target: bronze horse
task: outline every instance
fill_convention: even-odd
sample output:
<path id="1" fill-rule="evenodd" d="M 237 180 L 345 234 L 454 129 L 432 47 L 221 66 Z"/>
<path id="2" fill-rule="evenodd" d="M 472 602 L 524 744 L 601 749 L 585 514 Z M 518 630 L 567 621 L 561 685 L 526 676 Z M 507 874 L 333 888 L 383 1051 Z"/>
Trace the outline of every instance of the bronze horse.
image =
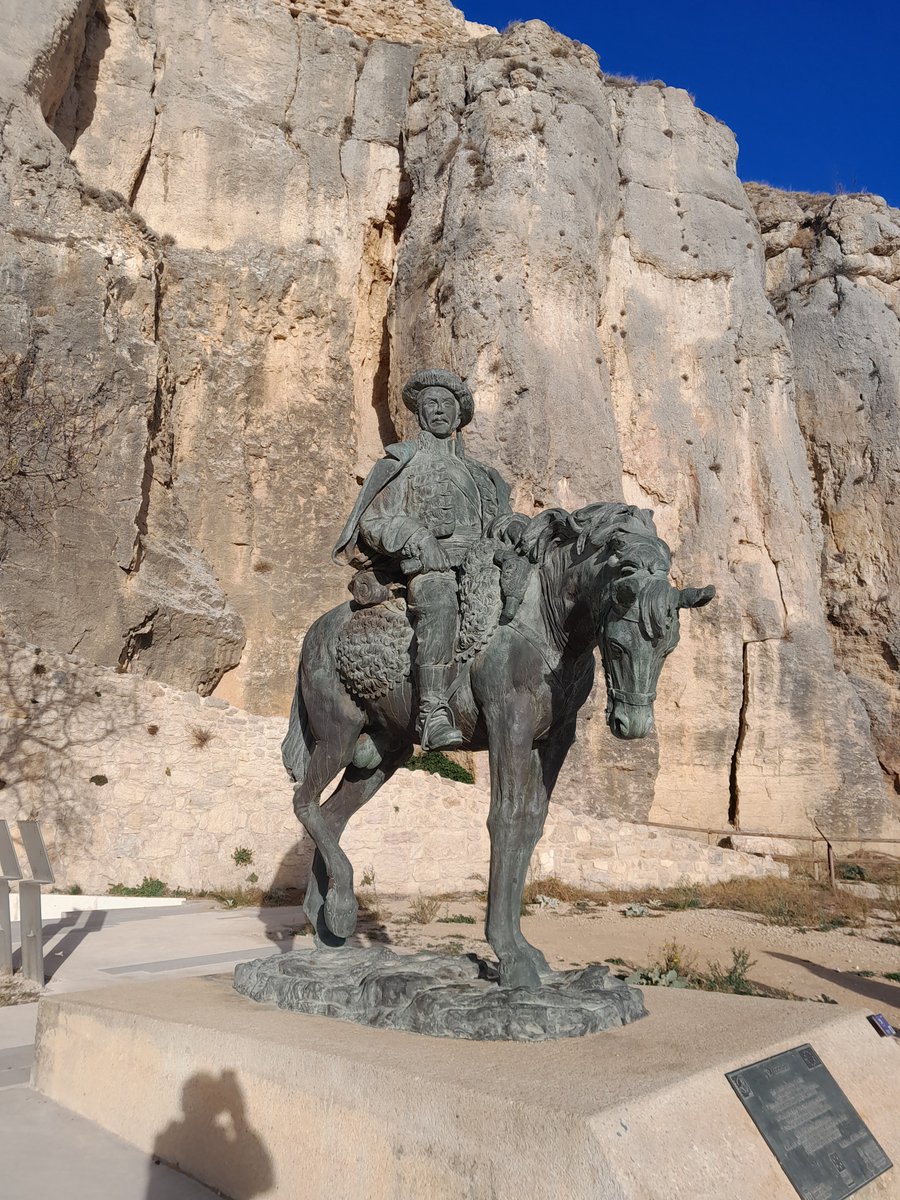
<path id="1" fill-rule="evenodd" d="M 522 602 L 512 619 L 500 623 L 463 678 L 451 703 L 470 750 L 489 750 L 491 794 L 488 822 L 491 844 L 486 936 L 498 958 L 502 986 L 535 988 L 549 968 L 543 954 L 526 940 L 520 929 L 520 907 L 530 858 L 541 836 L 553 788 L 574 739 L 577 713 L 588 697 L 594 680 L 594 649 L 599 645 L 606 682 L 608 727 L 617 738 L 645 737 L 652 728 L 656 685 L 663 663 L 679 640 L 679 609 L 703 606 L 716 594 L 713 587 L 677 589 L 667 579 L 672 559 L 648 511 L 621 504 L 596 503 L 573 512 L 549 510 L 531 520 L 519 539 L 516 551 L 534 565 Z M 355 931 L 357 915 L 352 866 L 338 843 L 347 822 L 410 756 L 415 734 L 416 699 L 408 679 L 377 700 L 366 701 L 349 692 L 337 668 L 335 652 L 339 636 L 355 609 L 348 601 L 322 616 L 310 628 L 304 640 L 283 759 L 294 782 L 294 810 L 317 846 L 303 905 L 320 946 L 338 946 Z M 327 801 L 320 805 L 322 791 L 343 770 L 342 781 Z"/>

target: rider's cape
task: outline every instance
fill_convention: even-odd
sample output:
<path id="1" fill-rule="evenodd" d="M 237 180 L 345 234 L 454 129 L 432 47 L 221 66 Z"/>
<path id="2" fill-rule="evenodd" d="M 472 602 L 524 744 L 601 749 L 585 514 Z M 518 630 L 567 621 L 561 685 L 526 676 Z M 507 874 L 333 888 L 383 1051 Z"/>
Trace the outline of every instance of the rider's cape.
<path id="1" fill-rule="evenodd" d="M 358 543 L 360 521 L 365 511 L 383 489 L 402 472 L 420 448 L 414 439 L 385 446 L 385 457 L 375 464 L 365 481 L 356 502 L 332 552 L 332 559 L 336 564 L 358 566 L 368 564 L 371 560 L 366 548 Z M 485 503 L 485 515 L 490 517 L 509 512 L 510 489 L 503 478 L 493 469 L 468 458 L 463 458 L 485 502 L 491 499 L 494 503 Z M 488 487 L 495 493 L 495 499 L 485 496 Z M 489 507 L 495 511 L 487 513 Z"/>

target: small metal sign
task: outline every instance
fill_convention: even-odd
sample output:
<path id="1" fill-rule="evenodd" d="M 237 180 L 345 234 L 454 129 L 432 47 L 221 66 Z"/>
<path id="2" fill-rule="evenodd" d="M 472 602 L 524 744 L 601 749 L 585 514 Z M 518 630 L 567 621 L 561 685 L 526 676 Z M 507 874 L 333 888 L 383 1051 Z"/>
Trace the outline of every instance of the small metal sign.
<path id="1" fill-rule="evenodd" d="M 19 833 L 28 861 L 33 881 L 42 884 L 54 884 L 55 878 L 37 820 L 21 820 L 17 822 Z"/>
<path id="2" fill-rule="evenodd" d="M 806 1044 L 725 1075 L 799 1195 L 805 1200 L 844 1200 L 893 1165 L 810 1044 Z"/>
<path id="3" fill-rule="evenodd" d="M 6 820 L 0 820 L 0 879 L 16 881 L 22 878 L 22 872 Z"/>
<path id="4" fill-rule="evenodd" d="M 882 1037 L 893 1037 L 899 1034 L 883 1014 L 871 1014 L 866 1018 L 870 1023 Z"/>

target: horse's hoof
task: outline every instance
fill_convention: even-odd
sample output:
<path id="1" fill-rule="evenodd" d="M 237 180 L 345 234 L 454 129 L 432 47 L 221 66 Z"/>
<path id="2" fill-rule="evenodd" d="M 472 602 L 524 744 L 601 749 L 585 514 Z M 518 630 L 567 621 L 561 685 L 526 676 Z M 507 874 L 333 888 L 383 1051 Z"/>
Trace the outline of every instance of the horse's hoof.
<path id="1" fill-rule="evenodd" d="M 522 949 L 541 977 L 553 975 L 554 973 L 543 953 L 537 948 L 531 945 L 528 945 Z"/>
<path id="2" fill-rule="evenodd" d="M 319 951 L 337 951 L 343 948 L 345 944 L 345 938 L 336 937 L 327 927 L 314 934 L 313 938 L 315 949 Z"/>
<path id="3" fill-rule="evenodd" d="M 356 931 L 358 912 L 358 908 L 356 900 L 352 893 L 347 894 L 336 891 L 329 891 L 325 901 L 325 922 L 327 926 L 336 937 L 343 938 L 349 937 Z"/>
<path id="4" fill-rule="evenodd" d="M 524 988 L 530 990 L 535 990 L 541 987 L 541 979 L 537 969 L 532 961 L 526 957 L 518 957 L 512 960 L 501 960 L 500 967 L 500 986 L 508 988 Z"/>

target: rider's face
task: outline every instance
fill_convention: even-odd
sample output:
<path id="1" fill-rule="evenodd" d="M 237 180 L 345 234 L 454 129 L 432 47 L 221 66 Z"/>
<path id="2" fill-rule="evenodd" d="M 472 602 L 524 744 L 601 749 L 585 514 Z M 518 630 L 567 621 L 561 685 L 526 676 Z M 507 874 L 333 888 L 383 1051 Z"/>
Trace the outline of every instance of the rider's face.
<path id="1" fill-rule="evenodd" d="M 443 439 L 451 436 L 459 426 L 459 407 L 455 396 L 447 389 L 440 387 L 429 387 L 422 392 L 418 404 L 418 418 L 420 426 L 437 437 Z"/>

